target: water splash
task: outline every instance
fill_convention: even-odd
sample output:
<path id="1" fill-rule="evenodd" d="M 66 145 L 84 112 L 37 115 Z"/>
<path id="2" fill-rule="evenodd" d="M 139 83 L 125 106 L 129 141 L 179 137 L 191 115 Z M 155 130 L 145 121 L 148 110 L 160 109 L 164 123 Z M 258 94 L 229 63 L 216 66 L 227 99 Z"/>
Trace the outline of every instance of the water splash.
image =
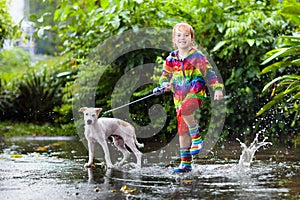
<path id="1" fill-rule="evenodd" d="M 257 150 L 261 147 L 270 144 L 268 145 L 272 145 L 272 143 L 271 142 L 267 142 L 265 141 L 269 138 L 264 136 L 263 135 L 263 139 L 260 143 L 258 140 L 258 138 L 260 133 L 261 132 L 257 133 L 255 138 L 248 148 L 247 145 L 239 140 L 240 139 L 236 138 L 239 142 L 243 150 L 242 149 L 242 153 L 240 156 L 239 162 L 237 167 L 241 170 L 247 170 L 249 169 L 252 162 L 255 154 Z"/>

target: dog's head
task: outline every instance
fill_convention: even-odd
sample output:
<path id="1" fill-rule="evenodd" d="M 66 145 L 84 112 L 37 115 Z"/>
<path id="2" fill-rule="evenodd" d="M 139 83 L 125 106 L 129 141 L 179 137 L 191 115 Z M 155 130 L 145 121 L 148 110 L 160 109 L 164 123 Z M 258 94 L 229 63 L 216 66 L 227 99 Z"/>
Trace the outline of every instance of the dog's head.
<path id="1" fill-rule="evenodd" d="M 95 123 L 98 119 L 99 113 L 101 112 L 102 108 L 93 108 L 83 107 L 79 109 L 79 112 L 82 112 L 84 115 L 84 120 L 86 125 L 90 125 Z"/>

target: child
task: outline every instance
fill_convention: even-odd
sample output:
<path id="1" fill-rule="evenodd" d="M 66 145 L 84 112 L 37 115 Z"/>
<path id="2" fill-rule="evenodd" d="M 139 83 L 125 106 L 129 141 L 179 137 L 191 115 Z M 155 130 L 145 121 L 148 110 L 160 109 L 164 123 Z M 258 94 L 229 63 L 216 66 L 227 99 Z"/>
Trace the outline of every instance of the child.
<path id="1" fill-rule="evenodd" d="M 174 46 L 178 50 L 173 51 L 166 59 L 160 79 L 160 85 L 164 86 L 164 91 L 171 91 L 174 93 L 173 98 L 177 115 L 180 150 L 181 162 L 178 168 L 173 169 L 174 172 L 187 172 L 191 171 L 191 156 L 199 153 L 202 149 L 202 139 L 199 132 L 199 128 L 194 118 L 193 114 L 201 105 L 206 96 L 206 83 L 203 77 L 206 77 L 209 85 L 214 90 L 214 99 L 219 100 L 223 98 L 223 85 L 218 82 L 218 79 L 215 73 L 209 65 L 207 65 L 206 57 L 193 46 L 194 38 L 194 30 L 188 23 L 179 23 L 174 26 L 173 31 L 173 42 Z"/>

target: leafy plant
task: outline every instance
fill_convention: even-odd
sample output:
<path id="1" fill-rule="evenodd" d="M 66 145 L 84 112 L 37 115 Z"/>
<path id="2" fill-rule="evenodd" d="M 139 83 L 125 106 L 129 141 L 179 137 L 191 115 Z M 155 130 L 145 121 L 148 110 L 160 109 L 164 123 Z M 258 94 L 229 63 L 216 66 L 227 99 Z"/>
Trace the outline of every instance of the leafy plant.
<path id="1" fill-rule="evenodd" d="M 300 77 L 299 73 L 300 59 L 300 37 L 294 36 L 284 36 L 279 38 L 277 45 L 279 48 L 268 52 L 267 54 L 269 57 L 261 64 L 264 65 L 269 64 L 271 61 L 272 63 L 263 69 L 260 74 L 264 74 L 268 73 L 273 72 L 273 74 L 283 74 L 275 78 L 263 87 L 263 92 L 269 91 L 269 88 L 273 86 L 271 97 L 272 99 L 265 105 L 261 109 L 257 114 L 258 116 L 265 112 L 276 105 L 279 105 L 279 108 L 286 110 L 288 110 L 294 114 L 294 118 L 291 125 L 293 127 L 295 126 L 296 122 L 299 118 L 299 113 L 300 107 L 299 103 L 300 95 Z M 291 72 L 295 74 L 284 74 L 285 73 L 289 73 Z"/>
<path id="2" fill-rule="evenodd" d="M 29 53 L 17 47 L 12 49 L 0 52 L 0 71 L 2 75 L 2 79 L 7 80 L 12 80 L 22 72 L 27 70 L 29 68 L 30 64 L 30 58 L 31 60 Z"/>
<path id="3" fill-rule="evenodd" d="M 255 114 L 264 100 L 258 98 L 262 88 L 261 83 L 265 80 L 259 76 L 260 68 L 260 59 L 272 46 L 276 39 L 276 35 L 287 32 L 288 23 L 276 12 L 279 8 L 280 4 L 274 1 L 250 1 L 246 2 L 239 1 L 235 1 L 229 4 L 222 5 L 224 10 L 222 15 L 218 14 L 221 19 L 217 21 L 214 27 L 218 34 L 222 34 L 217 39 L 211 52 L 225 82 L 226 93 L 230 97 L 227 101 L 227 111 L 228 119 L 225 125 L 230 134 L 239 133 L 253 133 L 253 127 L 256 127 L 255 120 Z"/>
<path id="4" fill-rule="evenodd" d="M 24 79 L 18 83 L 19 96 L 17 98 L 15 103 L 16 113 L 20 118 L 23 121 L 39 123 L 48 122 L 52 122 L 55 115 L 53 112 L 53 108 L 61 103 L 61 99 L 60 94 L 58 91 L 60 89 L 60 85 L 56 82 L 55 77 L 52 77 L 53 81 L 54 82 L 50 82 L 47 76 L 47 72 L 36 73 L 38 72 L 29 72 L 24 75 Z"/>
<path id="5" fill-rule="evenodd" d="M 98 1 L 70 0 L 68 1 L 58 1 L 58 8 L 52 13 L 56 24 L 39 23 L 41 30 L 50 28 L 58 33 L 61 40 L 56 45 L 61 54 L 67 56 L 69 61 L 72 61 L 72 68 L 69 62 L 62 63 L 66 71 L 72 71 L 73 66 L 85 68 L 87 57 L 94 48 L 112 36 L 120 35 L 125 31 L 131 29 L 135 31 L 143 27 L 153 27 L 172 28 L 174 24 L 184 21 L 190 23 L 195 29 L 196 42 L 200 44 L 210 52 L 225 82 L 226 93 L 231 97 L 227 101 L 227 118 L 225 131 L 234 136 L 243 132 L 251 133 L 255 114 L 267 100 L 259 98 L 259 94 L 269 79 L 258 75 L 261 70 L 260 60 L 266 52 L 270 50 L 278 35 L 289 34 L 294 26 L 277 12 L 281 5 L 277 0 L 265 1 L 252 0 L 247 2 L 234 0 L 228 0 L 220 2 L 214 1 L 184 0 L 164 1 L 166 0 L 141 1 L 113 0 Z M 157 56 L 162 56 L 160 51 L 147 52 L 141 50 L 128 53 L 119 57 L 116 61 L 106 68 L 105 75 L 101 77 L 101 84 L 97 85 L 96 97 L 96 105 L 109 109 L 112 90 L 114 85 L 123 74 L 134 67 L 146 63 L 154 63 Z M 71 73 L 73 78 L 81 78 L 83 88 L 73 88 L 74 79 L 69 79 L 63 90 L 63 106 L 58 106 L 54 109 L 70 117 L 73 98 L 85 99 L 80 90 L 88 91 L 94 89 L 84 85 L 87 78 L 93 80 L 98 78 L 88 76 L 94 74 L 98 68 L 93 72 L 87 70 L 79 73 Z M 131 107 L 132 113 L 135 118 L 143 117 L 148 113 L 139 111 L 144 105 L 136 104 Z M 171 99 L 168 95 L 158 101 L 165 104 L 166 112 L 174 112 L 174 108 L 170 105 Z M 201 117 L 202 123 L 210 119 L 209 103 L 202 108 L 205 113 Z M 142 96 L 150 87 L 134 93 L 133 98 Z M 168 127 L 169 132 L 176 131 L 176 122 Z M 115 46 L 107 47 L 107 53 L 116 50 Z M 60 117 L 59 122 L 69 121 Z M 164 52 L 163 59 L 167 56 L 168 52 Z M 78 96 L 73 96 L 74 92 Z M 98 57 L 107 55 L 103 54 Z"/>
<path id="6" fill-rule="evenodd" d="M 0 99 L 3 106 L 1 108 L 1 114 L 0 118 L 6 121 L 13 121 L 39 123 L 56 123 L 60 125 L 70 123 L 72 116 L 72 109 L 62 104 L 63 100 L 63 94 L 67 87 L 65 87 L 67 81 L 75 80 L 74 79 L 77 69 L 71 65 L 72 63 L 66 56 L 54 57 L 56 58 L 45 57 L 47 60 L 42 60 L 27 66 L 11 65 L 13 64 L 8 65 L 15 69 L 2 75 L 8 79 L 1 82 Z M 23 70 L 25 66 L 27 70 Z M 9 107 L 7 102 L 9 102 Z"/>
<path id="7" fill-rule="evenodd" d="M 299 134 L 300 128 L 298 124 L 300 107 L 299 105 L 300 93 L 300 77 L 299 73 L 300 59 L 300 36 L 298 32 L 299 30 L 299 22 L 300 11 L 299 2 L 287 0 L 288 1 L 284 1 L 283 6 L 280 12 L 282 15 L 287 17 L 298 28 L 294 29 L 292 34 L 279 37 L 274 49 L 266 53 L 266 58 L 261 65 L 267 66 L 260 72 L 260 75 L 269 75 L 272 79 L 263 87 L 263 95 L 269 94 L 271 92 L 269 101 L 257 112 L 257 116 L 261 116 L 269 112 L 274 113 L 281 113 L 288 118 L 287 121 L 293 129 L 294 135 L 299 138 Z M 286 127 L 281 127 L 282 130 L 286 130 Z M 273 121 L 279 121 L 276 117 Z"/>
<path id="8" fill-rule="evenodd" d="M 89 104 L 89 100 L 86 94 L 92 89 L 86 82 L 100 81 L 96 93 L 96 104 L 104 108 L 110 108 L 110 96 L 113 90 L 113 87 L 120 77 L 127 71 L 138 65 L 146 63 L 154 63 L 158 54 L 162 52 L 158 50 L 143 50 L 130 52 L 121 56 L 107 67 L 105 72 L 101 72 L 101 66 L 97 63 L 93 64 L 86 60 L 86 58 L 90 51 L 106 39 L 112 36 L 118 35 L 129 29 L 137 30 L 141 27 L 147 26 L 154 27 L 164 27 L 170 22 L 161 20 L 152 20 L 161 14 L 162 17 L 166 14 L 156 8 L 162 5 L 160 1 L 154 1 L 142 3 L 137 1 L 127 2 L 129 1 L 113 1 L 109 4 L 105 4 L 102 0 L 100 5 L 93 2 L 81 1 L 77 1 L 73 0 L 68 2 L 60 1 L 60 8 L 55 11 L 54 18 L 57 22 L 56 28 L 64 42 L 60 49 L 64 55 L 71 51 L 74 62 L 83 70 L 78 76 L 77 82 L 81 82 L 81 88 L 73 88 L 73 82 L 67 83 L 67 87 L 64 97 L 64 108 L 73 108 L 69 105 L 75 100 L 79 101 L 85 104 Z M 108 53 L 116 50 L 114 46 L 107 46 Z M 99 81 L 99 73 L 105 73 Z M 97 55 L 101 58 L 93 58 L 100 60 L 103 55 Z M 124 41 L 124 44 L 117 45 L 125 45 L 129 43 Z M 92 66 L 92 71 L 87 70 Z M 95 96 L 91 94 L 90 98 Z M 145 36 L 144 40 L 148 40 Z M 85 66 L 87 62 L 89 66 Z M 159 40 L 154 41 L 159 43 Z"/>
<path id="9" fill-rule="evenodd" d="M 10 108 L 12 107 L 12 97 L 10 93 L 12 92 L 5 87 L 5 86 L 7 83 L 1 79 L 0 80 L 0 109 L 1 113 L 0 115 L 0 119 L 5 115 L 4 112 Z"/>
<path id="10" fill-rule="evenodd" d="M 2 48 L 4 43 L 4 40 L 7 39 L 12 39 L 16 36 L 17 36 L 19 32 L 17 26 L 18 25 L 14 25 L 10 14 L 9 13 L 6 0 L 0 0 L 0 48 Z"/>

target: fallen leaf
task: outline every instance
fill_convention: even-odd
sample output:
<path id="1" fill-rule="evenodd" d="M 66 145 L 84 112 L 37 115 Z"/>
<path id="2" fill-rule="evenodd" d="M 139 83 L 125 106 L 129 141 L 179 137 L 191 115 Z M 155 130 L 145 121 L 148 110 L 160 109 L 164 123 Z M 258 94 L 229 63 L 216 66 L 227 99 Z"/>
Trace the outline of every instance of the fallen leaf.
<path id="1" fill-rule="evenodd" d="M 191 180 L 183 180 L 184 183 L 191 183 L 193 181 Z"/>
<path id="2" fill-rule="evenodd" d="M 11 158 L 22 158 L 22 154 L 13 154 L 12 153 Z"/>
<path id="3" fill-rule="evenodd" d="M 136 192 L 136 186 L 134 189 L 130 189 L 126 186 L 128 185 L 124 185 L 120 190 L 122 192 L 127 194 L 130 193 Z"/>
<path id="4" fill-rule="evenodd" d="M 39 147 L 35 149 L 35 151 L 42 152 L 43 152 L 47 151 L 47 147 L 43 146 L 45 147 Z"/>
<path id="5" fill-rule="evenodd" d="M 52 146 L 56 147 L 66 143 L 67 142 L 55 142 L 57 143 L 53 143 Z"/>

